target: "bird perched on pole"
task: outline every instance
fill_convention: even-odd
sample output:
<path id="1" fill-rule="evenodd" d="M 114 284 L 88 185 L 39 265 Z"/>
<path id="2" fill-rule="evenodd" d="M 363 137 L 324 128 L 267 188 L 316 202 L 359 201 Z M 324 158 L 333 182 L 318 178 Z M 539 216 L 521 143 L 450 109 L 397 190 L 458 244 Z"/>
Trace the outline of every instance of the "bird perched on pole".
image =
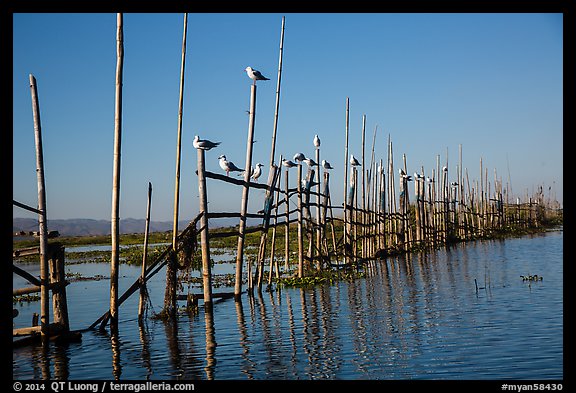
<path id="1" fill-rule="evenodd" d="M 256 80 L 268 80 L 270 79 L 265 77 L 259 72 L 261 71 L 256 70 L 249 66 L 245 68 L 245 70 L 250 78 L 254 80 L 254 84 Z"/>
<path id="2" fill-rule="evenodd" d="M 301 161 L 305 162 L 308 166 L 318 166 L 318 165 L 313 159 L 309 158 L 305 158 L 305 159 Z"/>
<path id="3" fill-rule="evenodd" d="M 325 159 L 323 160 L 322 161 L 322 165 L 325 170 L 329 170 L 334 169 L 329 162 L 328 163 Z"/>
<path id="4" fill-rule="evenodd" d="M 305 155 L 302 153 L 296 153 L 293 158 L 294 161 L 302 161 L 306 159 Z"/>
<path id="5" fill-rule="evenodd" d="M 258 178 L 260 177 L 262 173 L 262 169 L 261 169 L 263 165 L 262 163 L 257 163 L 252 174 L 251 173 L 251 177 L 254 181 L 258 182 Z"/>
<path id="6" fill-rule="evenodd" d="M 314 140 L 313 138 L 313 143 L 316 148 L 320 147 L 321 141 L 320 143 L 320 139 L 317 134 L 316 136 L 315 134 Z"/>
<path id="7" fill-rule="evenodd" d="M 295 166 L 299 165 L 290 160 L 284 159 L 282 161 L 282 165 L 288 168 L 291 168 Z"/>
<path id="8" fill-rule="evenodd" d="M 201 150 L 205 150 L 207 151 L 213 148 L 218 146 L 221 142 L 214 142 L 207 140 L 200 139 L 198 135 L 195 135 L 193 142 L 194 149 L 195 148 Z"/>
<path id="9" fill-rule="evenodd" d="M 407 181 L 411 181 L 412 180 L 412 176 L 406 174 L 403 169 L 400 168 L 399 171 L 400 177 L 407 180 Z"/>
<path id="10" fill-rule="evenodd" d="M 357 159 L 352 155 L 354 154 L 351 154 L 350 160 L 350 164 L 353 166 L 361 166 L 361 165 Z"/>
<path id="11" fill-rule="evenodd" d="M 242 172 L 243 170 L 239 168 L 232 162 L 227 160 L 225 155 L 221 155 L 217 158 L 219 158 L 219 164 L 222 169 L 227 172 L 227 176 L 229 176 L 229 173 L 234 171 L 238 172 Z"/>

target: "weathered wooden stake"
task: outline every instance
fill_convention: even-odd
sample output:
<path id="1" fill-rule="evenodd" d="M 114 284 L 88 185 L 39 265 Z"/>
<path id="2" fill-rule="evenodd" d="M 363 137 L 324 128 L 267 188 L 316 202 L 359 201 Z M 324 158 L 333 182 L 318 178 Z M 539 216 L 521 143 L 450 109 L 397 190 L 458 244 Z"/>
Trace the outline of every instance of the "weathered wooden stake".
<path id="1" fill-rule="evenodd" d="M 201 234 L 202 269 L 204 304 L 206 308 L 210 309 L 212 306 L 212 290 L 211 267 L 208 220 L 208 203 L 205 173 L 205 151 L 201 149 L 197 149 L 198 170 L 199 206 L 201 214 L 200 225 L 202 229 Z"/>
<path id="2" fill-rule="evenodd" d="M 252 160 L 252 154 L 254 130 L 256 105 L 256 80 L 251 86 L 250 112 L 246 154 L 246 161 L 245 166 L 243 191 L 241 205 L 241 214 L 239 226 L 239 231 L 236 262 L 235 291 L 234 292 L 236 301 L 240 299 L 242 291 L 242 271 L 244 256 L 244 245 L 246 225 L 246 215 L 247 211 Z"/>
<path id="3" fill-rule="evenodd" d="M 349 129 L 349 96 L 346 99 L 346 112 L 345 135 L 344 162 L 343 161 L 344 171 L 344 184 L 343 213 L 344 222 L 343 229 L 343 242 L 345 251 L 344 254 L 344 264 L 347 265 L 347 254 L 346 250 L 349 246 L 349 238 L 348 225 L 349 215 L 347 202 L 348 182 L 348 151 Z"/>
<path id="4" fill-rule="evenodd" d="M 113 178 L 112 206 L 111 221 L 111 241 L 112 245 L 111 256 L 110 297 L 110 327 L 113 332 L 117 332 L 118 328 L 118 298 L 119 256 L 119 210 L 120 188 L 121 135 L 122 115 L 122 96 L 123 62 L 124 53 L 123 42 L 123 13 L 117 13 L 117 54 L 116 77 L 115 118 Z"/>
<path id="5" fill-rule="evenodd" d="M 298 205 L 298 268 L 298 277 L 301 278 L 303 277 L 303 260 L 304 258 L 303 231 L 302 224 L 303 226 L 302 208 L 303 210 L 302 201 L 302 186 L 301 182 L 302 178 L 302 164 L 299 164 L 298 167 L 297 183 Z"/>
<path id="6" fill-rule="evenodd" d="M 40 240 L 40 271 L 41 293 L 41 333 L 44 338 L 47 338 L 49 327 L 49 311 L 48 252 L 47 229 L 46 198 L 42 140 L 39 102 L 37 93 L 36 80 L 34 76 L 30 73 L 29 77 L 34 125 L 36 161 L 37 184 L 38 196 L 38 216 Z"/>

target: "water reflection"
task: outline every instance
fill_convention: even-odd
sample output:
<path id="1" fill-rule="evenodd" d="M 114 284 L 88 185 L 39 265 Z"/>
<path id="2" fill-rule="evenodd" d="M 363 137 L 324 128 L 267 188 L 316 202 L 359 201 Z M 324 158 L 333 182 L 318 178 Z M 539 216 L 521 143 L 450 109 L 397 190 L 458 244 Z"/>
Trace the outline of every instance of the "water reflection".
<path id="1" fill-rule="evenodd" d="M 562 378 L 562 260 L 561 241 L 546 246 L 523 241 L 481 242 L 474 245 L 458 245 L 445 250 L 394 257 L 383 261 L 369 261 L 364 266 L 365 278 L 310 288 L 279 288 L 243 296 L 241 301 L 222 300 L 193 314 L 180 314 L 176 323 L 149 319 L 138 325 L 136 315 L 137 302 L 122 307 L 119 335 L 87 331 L 81 344 L 36 346 L 13 351 L 14 378 L 62 379 L 187 379 L 439 379 Z M 519 274 L 544 273 L 546 280 L 530 286 L 519 279 Z M 482 289 L 477 294 L 474 283 L 475 278 Z"/>

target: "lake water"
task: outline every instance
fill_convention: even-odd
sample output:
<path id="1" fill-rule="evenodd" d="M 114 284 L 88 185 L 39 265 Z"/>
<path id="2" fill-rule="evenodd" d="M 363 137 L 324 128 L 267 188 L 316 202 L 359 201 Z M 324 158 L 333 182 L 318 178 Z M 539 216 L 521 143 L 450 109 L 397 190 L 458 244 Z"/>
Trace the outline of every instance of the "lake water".
<path id="1" fill-rule="evenodd" d="M 127 380 L 272 379 L 354 379 L 402 380 L 411 379 L 475 380 L 563 380 L 563 232 L 559 230 L 538 235 L 494 241 L 480 241 L 436 251 L 375 261 L 365 265 L 366 277 L 308 289 L 288 288 L 242 296 L 241 303 L 231 299 L 214 301 L 213 313 L 205 313 L 201 303 L 196 315 L 180 314 L 177 324 L 150 319 L 141 327 L 137 321 L 138 295 L 133 295 L 120 308 L 119 337 L 113 339 L 107 332 L 85 331 L 80 342 L 63 345 L 50 344 L 46 351 L 40 345 L 13 349 L 13 379 Z M 67 288 L 71 329 L 85 329 L 109 308 L 109 280 L 72 282 Z M 165 276 L 162 271 L 148 282 L 153 312 L 162 309 Z M 109 265 L 100 263 L 70 264 L 66 269 L 86 276 L 109 275 Z M 32 312 L 39 312 L 39 302 L 15 306 L 21 313 L 14 321 L 16 327 L 29 326 Z M 121 294 L 139 276 L 140 268 L 120 265 Z M 543 281 L 522 281 L 520 275 L 543 275 Z M 215 288 L 213 292 L 230 291 L 234 288 Z M 22 286 L 22 281 L 14 276 L 14 286 Z M 217 263 L 219 273 L 227 270 Z M 25 269 L 37 274 L 28 264 Z"/>

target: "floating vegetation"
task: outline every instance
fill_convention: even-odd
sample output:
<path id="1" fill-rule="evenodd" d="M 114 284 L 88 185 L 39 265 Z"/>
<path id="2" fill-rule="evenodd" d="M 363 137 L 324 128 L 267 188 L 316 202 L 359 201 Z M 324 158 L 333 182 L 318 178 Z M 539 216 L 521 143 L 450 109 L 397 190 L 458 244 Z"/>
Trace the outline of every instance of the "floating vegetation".
<path id="1" fill-rule="evenodd" d="M 21 305 L 25 303 L 29 303 L 39 301 L 40 299 L 40 295 L 35 293 L 33 294 L 27 294 L 15 296 L 13 296 L 13 304 L 17 303 Z"/>
<path id="2" fill-rule="evenodd" d="M 316 274 L 302 277 L 287 277 L 276 279 L 277 285 L 285 287 L 296 287 L 301 288 L 327 284 L 332 285 L 339 281 L 348 280 L 352 280 L 365 277 L 366 275 L 364 271 L 347 270 L 345 271 L 327 271 L 317 272 Z"/>

